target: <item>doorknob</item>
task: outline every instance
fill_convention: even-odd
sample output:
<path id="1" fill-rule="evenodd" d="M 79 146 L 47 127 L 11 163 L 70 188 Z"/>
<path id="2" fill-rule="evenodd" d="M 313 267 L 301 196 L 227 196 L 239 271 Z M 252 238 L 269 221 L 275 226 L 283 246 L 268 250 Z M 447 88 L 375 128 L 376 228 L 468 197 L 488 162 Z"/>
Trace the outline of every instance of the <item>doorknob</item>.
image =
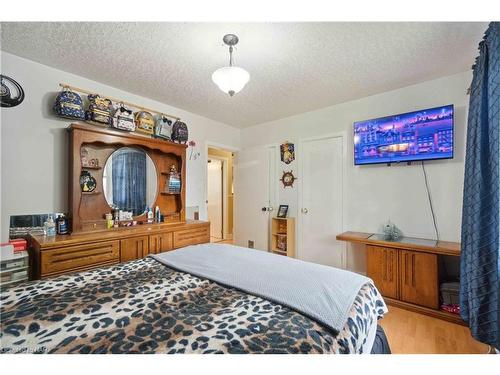
<path id="1" fill-rule="evenodd" d="M 273 211 L 273 207 L 269 206 L 270 207 L 262 207 L 261 211 L 262 210 L 264 212 L 269 211 L 269 212 Z"/>
<path id="2" fill-rule="evenodd" d="M 308 213 L 308 209 L 306 208 L 302 208 L 301 211 L 303 214 L 307 214 Z"/>
<path id="3" fill-rule="evenodd" d="M 271 206 L 269 207 L 268 208 L 269 213 L 270 212 L 273 211 L 273 207 Z"/>

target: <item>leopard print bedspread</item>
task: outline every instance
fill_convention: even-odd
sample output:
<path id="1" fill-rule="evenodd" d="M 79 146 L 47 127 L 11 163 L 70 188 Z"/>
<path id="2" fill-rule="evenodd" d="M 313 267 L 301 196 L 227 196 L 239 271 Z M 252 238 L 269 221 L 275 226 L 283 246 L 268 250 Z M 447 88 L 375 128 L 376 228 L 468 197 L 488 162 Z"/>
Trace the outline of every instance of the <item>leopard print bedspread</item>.
<path id="1" fill-rule="evenodd" d="M 147 258 L 110 267 L 11 287 L 1 294 L 1 318 L 0 349 L 2 353 L 361 353 L 371 326 L 388 311 L 377 289 L 371 284 L 364 285 L 355 300 L 349 318 L 341 332 L 336 335 L 313 320 L 285 306 L 185 273 L 170 269 L 151 258 Z"/>

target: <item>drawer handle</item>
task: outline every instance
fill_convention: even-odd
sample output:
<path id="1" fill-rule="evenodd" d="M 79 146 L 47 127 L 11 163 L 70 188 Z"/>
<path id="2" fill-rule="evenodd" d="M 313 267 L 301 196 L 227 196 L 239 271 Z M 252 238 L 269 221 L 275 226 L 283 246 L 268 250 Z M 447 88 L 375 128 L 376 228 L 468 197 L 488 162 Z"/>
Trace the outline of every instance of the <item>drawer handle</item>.
<path id="1" fill-rule="evenodd" d="M 404 260 L 405 276 L 405 285 L 408 285 L 408 255 L 406 252 L 404 255 Z"/>
<path id="2" fill-rule="evenodd" d="M 387 253 L 384 249 L 384 267 L 383 280 L 386 281 L 387 281 L 387 269 L 388 265 L 387 258 Z"/>
<path id="3" fill-rule="evenodd" d="M 416 286 L 415 275 L 415 254 L 412 254 L 412 286 L 414 287 Z"/>
<path id="4" fill-rule="evenodd" d="M 392 251 L 389 255 L 390 260 L 389 265 L 389 281 L 392 282 L 393 280 L 393 255 Z"/>

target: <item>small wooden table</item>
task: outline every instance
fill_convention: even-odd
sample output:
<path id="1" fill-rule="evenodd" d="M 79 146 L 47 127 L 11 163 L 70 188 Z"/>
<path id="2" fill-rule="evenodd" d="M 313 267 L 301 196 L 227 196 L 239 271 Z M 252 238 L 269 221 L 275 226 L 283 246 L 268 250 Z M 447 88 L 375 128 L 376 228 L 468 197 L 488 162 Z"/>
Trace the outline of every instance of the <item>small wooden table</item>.
<path id="1" fill-rule="evenodd" d="M 357 232 L 345 232 L 336 236 L 337 240 L 365 245 L 367 253 L 367 276 L 372 279 L 388 304 L 453 322 L 466 325 L 459 316 L 440 309 L 439 300 L 439 289 L 440 279 L 438 263 L 438 256 L 460 256 L 460 243 L 408 237 L 403 237 L 396 241 L 389 241 L 384 239 L 383 235 L 371 233 Z"/>

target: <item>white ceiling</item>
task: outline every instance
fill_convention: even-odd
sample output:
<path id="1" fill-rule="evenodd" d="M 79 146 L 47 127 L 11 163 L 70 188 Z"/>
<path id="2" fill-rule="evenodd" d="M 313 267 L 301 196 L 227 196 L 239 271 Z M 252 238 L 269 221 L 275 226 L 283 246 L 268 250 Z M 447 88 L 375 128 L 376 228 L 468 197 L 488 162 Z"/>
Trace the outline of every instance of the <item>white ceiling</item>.
<path id="1" fill-rule="evenodd" d="M 233 24 L 211 23 L 69 23 L 2 23 L 1 48 L 5 51 L 171 105 L 241 128 L 316 109 L 432 79 L 468 70 L 473 63 L 487 23 L 246 23 Z M 222 35 L 235 32 L 241 39 L 235 54 L 235 64 L 249 71 L 252 78 L 243 91 L 231 98 L 219 90 L 211 80 L 212 72 L 228 63 L 228 53 L 222 42 Z"/>

